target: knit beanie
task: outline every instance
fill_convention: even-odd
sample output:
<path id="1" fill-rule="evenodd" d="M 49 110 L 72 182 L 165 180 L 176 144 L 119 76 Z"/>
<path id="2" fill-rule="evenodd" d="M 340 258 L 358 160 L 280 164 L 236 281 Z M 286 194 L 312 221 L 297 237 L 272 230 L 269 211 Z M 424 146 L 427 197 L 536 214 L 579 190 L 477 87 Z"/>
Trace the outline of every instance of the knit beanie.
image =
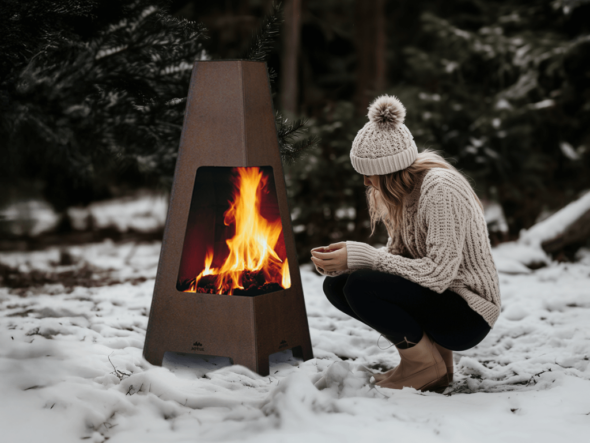
<path id="1" fill-rule="evenodd" d="M 373 101 L 368 109 L 369 121 L 358 132 L 353 142 L 350 156 L 353 167 L 358 173 L 365 175 L 384 175 L 404 169 L 411 165 L 417 157 L 418 151 L 412 135 L 407 127 L 403 124 L 407 110 L 396 96 L 382 95 Z"/>

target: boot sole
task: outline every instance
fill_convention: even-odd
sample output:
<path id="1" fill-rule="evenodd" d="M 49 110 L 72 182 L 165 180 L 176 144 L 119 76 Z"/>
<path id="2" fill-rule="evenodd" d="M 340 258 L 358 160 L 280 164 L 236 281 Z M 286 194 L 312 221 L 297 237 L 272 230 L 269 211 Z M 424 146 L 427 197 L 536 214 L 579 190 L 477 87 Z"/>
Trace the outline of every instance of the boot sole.
<path id="1" fill-rule="evenodd" d="M 443 393 L 445 389 L 449 386 L 449 381 L 446 373 L 445 375 L 434 381 L 427 384 L 420 389 L 420 391 L 425 391 L 432 392 Z"/>

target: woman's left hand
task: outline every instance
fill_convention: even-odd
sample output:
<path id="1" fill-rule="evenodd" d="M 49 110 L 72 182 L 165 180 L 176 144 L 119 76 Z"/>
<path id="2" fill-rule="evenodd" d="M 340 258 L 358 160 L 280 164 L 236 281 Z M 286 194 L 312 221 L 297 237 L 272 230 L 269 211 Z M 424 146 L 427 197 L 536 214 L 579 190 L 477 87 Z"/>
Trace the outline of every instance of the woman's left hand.
<path id="1" fill-rule="evenodd" d="M 325 247 L 314 248 L 310 251 L 312 255 L 311 259 L 316 266 L 327 272 L 339 271 L 343 271 L 347 269 L 347 255 L 346 242 L 338 242 Z"/>

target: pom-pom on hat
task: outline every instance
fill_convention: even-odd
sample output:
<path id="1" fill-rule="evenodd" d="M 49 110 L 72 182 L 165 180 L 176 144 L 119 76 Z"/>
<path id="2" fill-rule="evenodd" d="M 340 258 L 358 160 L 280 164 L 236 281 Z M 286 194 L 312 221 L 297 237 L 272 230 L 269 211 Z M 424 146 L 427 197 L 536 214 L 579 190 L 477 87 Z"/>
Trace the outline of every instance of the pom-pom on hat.
<path id="1" fill-rule="evenodd" d="M 359 131 L 354 139 L 350 155 L 353 168 L 359 173 L 365 175 L 384 175 L 404 169 L 411 165 L 417 157 L 418 151 L 412 135 L 409 130 L 404 124 L 406 109 L 396 96 L 382 95 L 373 101 L 368 109 L 369 121 Z"/>

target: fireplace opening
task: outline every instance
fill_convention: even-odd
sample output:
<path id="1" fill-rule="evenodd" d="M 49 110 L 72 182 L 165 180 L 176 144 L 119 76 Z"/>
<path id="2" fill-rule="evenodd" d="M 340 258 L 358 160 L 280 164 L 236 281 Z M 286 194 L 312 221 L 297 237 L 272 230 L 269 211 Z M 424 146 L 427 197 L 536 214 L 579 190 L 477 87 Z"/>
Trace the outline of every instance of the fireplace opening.
<path id="1" fill-rule="evenodd" d="M 176 287 L 178 291 L 184 292 L 248 296 L 255 296 L 287 289 L 291 286 L 288 262 L 272 167 L 268 166 L 254 167 L 220 167 L 204 166 L 197 169 Z"/>

